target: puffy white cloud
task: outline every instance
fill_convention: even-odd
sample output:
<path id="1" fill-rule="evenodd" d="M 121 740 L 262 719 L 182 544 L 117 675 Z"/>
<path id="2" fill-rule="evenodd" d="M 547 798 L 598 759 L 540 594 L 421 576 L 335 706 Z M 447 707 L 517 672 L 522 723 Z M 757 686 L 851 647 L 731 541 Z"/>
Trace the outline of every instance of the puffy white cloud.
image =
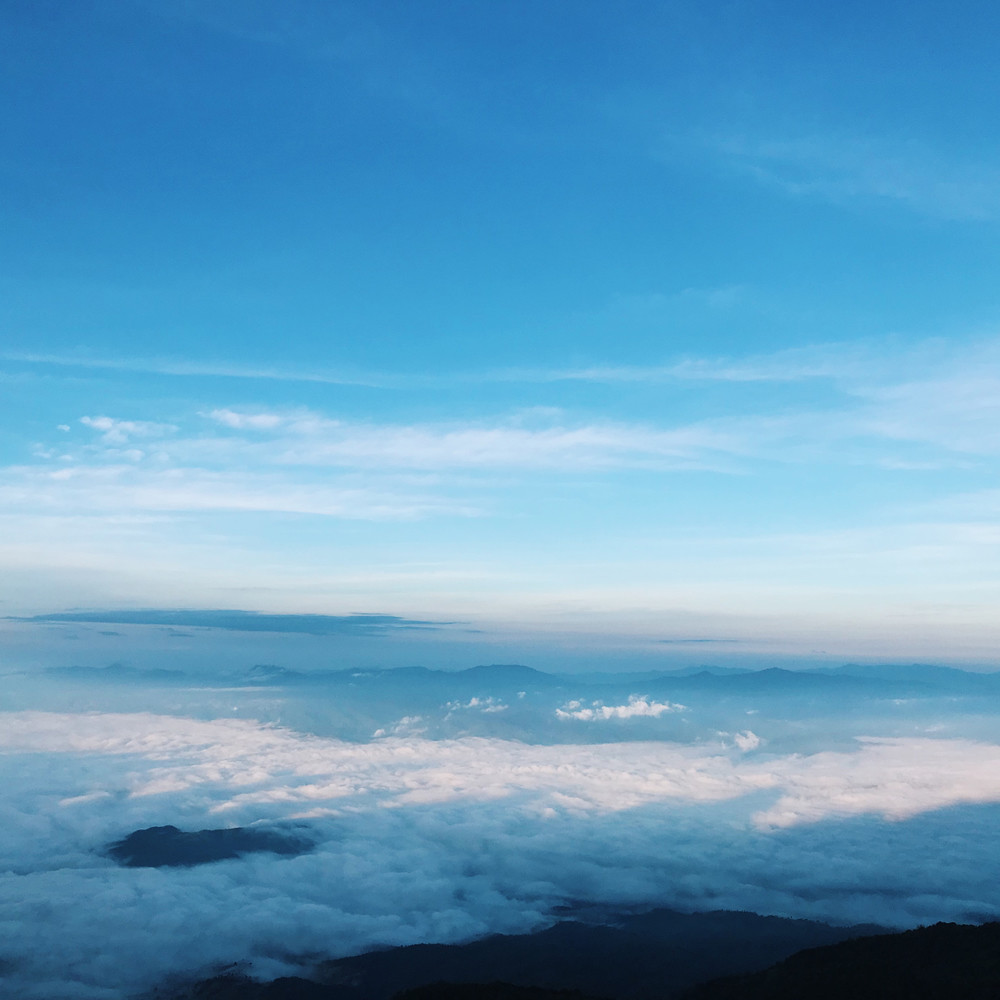
<path id="1" fill-rule="evenodd" d="M 761 738 L 750 730 L 747 730 L 742 732 L 738 732 L 733 735 L 734 742 L 739 749 L 745 753 L 758 748 L 762 743 Z"/>
<path id="2" fill-rule="evenodd" d="M 227 427 L 234 429 L 273 430 L 285 422 L 285 418 L 279 414 L 266 412 L 248 413 L 240 412 L 225 408 L 211 410 L 207 415 L 209 418 Z"/>
<path id="3" fill-rule="evenodd" d="M 657 718 L 665 713 L 672 713 L 685 711 L 686 706 L 674 703 L 650 701 L 646 696 L 631 695 L 625 705 L 606 705 L 596 700 L 586 707 L 580 700 L 573 700 L 555 711 L 556 717 L 563 720 L 574 719 L 584 721 L 600 721 L 614 719 L 627 719 L 637 717 L 650 717 Z"/>
<path id="4" fill-rule="evenodd" d="M 510 706 L 501 700 L 490 696 L 482 697 L 473 696 L 468 702 L 456 701 L 450 701 L 446 703 L 447 714 L 446 718 L 457 712 L 474 710 L 484 714 L 494 714 L 507 711 Z"/>
<path id="5" fill-rule="evenodd" d="M 102 438 L 105 443 L 117 445 L 126 443 L 133 437 L 154 437 L 172 433 L 178 430 L 177 426 L 168 423 L 144 421 L 124 420 L 103 416 L 92 417 L 88 416 L 80 417 L 80 423 L 94 430 L 102 432 Z"/>

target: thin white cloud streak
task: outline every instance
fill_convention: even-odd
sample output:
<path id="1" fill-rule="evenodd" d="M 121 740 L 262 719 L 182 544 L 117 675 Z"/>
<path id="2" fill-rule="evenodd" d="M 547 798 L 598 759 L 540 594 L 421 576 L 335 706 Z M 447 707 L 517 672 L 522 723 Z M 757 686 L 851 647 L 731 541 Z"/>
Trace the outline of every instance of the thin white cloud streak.
<path id="1" fill-rule="evenodd" d="M 40 463 L 0 468 L 0 502 L 10 509 L 59 512 L 192 511 L 285 512 L 348 518 L 405 520 L 439 515 L 478 516 L 491 505 L 474 495 L 498 486 L 481 480 L 456 481 L 456 473 L 570 473 L 623 468 L 676 469 L 721 468 L 740 447 L 734 437 L 701 426 L 664 431 L 625 424 L 528 428 L 515 423 L 471 427 L 350 424 L 309 413 L 215 411 L 211 420 L 225 431 L 177 435 L 169 425 L 144 423 L 103 416 L 85 419 L 85 426 L 98 432 L 97 442 L 39 452 Z M 449 478 L 412 478 L 409 473 L 449 473 Z M 131 438 L 156 439 L 135 448 Z"/>
<path id="2" fill-rule="evenodd" d="M 356 425 L 308 413 L 289 414 L 216 410 L 212 422 L 224 426 L 225 433 L 175 434 L 171 425 L 144 423 L 103 416 L 86 418 L 84 425 L 100 435 L 95 443 L 71 446 L 62 441 L 57 452 L 40 452 L 40 463 L 0 468 L 0 501 L 10 510 L 65 512 L 192 511 L 283 512 L 378 520 L 406 520 L 440 515 L 479 516 L 491 505 L 469 492 L 498 487 L 494 483 L 455 480 L 455 473 L 535 472 L 567 473 L 640 467 L 667 469 L 719 467 L 738 442 L 709 428 L 684 428 L 668 431 L 618 424 L 529 428 L 512 423 L 489 427 Z M 410 473 L 449 473 L 450 479 L 410 477 Z M 132 436 L 156 440 L 133 447 Z"/>
<path id="3" fill-rule="evenodd" d="M 766 138 L 748 135 L 732 135 L 709 140 L 706 145 L 724 158 L 728 165 L 748 175 L 761 184 L 794 197 L 816 197 L 840 203 L 863 199 L 894 203 L 933 217 L 962 221 L 989 221 L 1000 217 L 1000 173 L 993 164 L 960 160 L 907 139 L 827 133 L 783 138 Z"/>
<path id="4" fill-rule="evenodd" d="M 999 422 L 1000 380 L 989 373 L 1000 366 L 1000 341 L 991 337 L 960 344 L 930 339 L 903 347 L 893 341 L 826 344 L 743 358 L 685 359 L 663 367 L 605 367 L 519 374 L 542 381 L 657 382 L 675 380 L 790 383 L 814 379 L 826 379 L 839 396 L 824 410 L 729 413 L 674 427 L 642 426 L 608 420 L 575 426 L 552 417 L 545 426 L 528 426 L 518 417 L 471 426 L 423 425 L 368 425 L 331 420 L 318 414 L 239 411 L 219 407 L 207 416 L 231 430 L 286 432 L 290 440 L 281 454 L 287 462 L 335 461 L 398 464 L 413 467 L 562 464 L 568 467 L 678 462 L 681 467 L 725 467 L 726 458 L 766 457 L 792 461 L 821 457 L 840 459 L 847 444 L 846 458 L 896 467 L 932 467 L 951 456 L 1000 454 Z M 899 443 L 933 450 L 924 457 L 893 451 Z M 867 455 L 861 444 L 883 449 L 882 455 Z"/>
<path id="5" fill-rule="evenodd" d="M 681 357 L 656 365 L 596 365 L 583 368 L 541 371 L 533 373 L 537 379 L 592 381 L 599 382 L 650 382 L 693 381 L 747 383 L 761 382 L 786 383 L 826 380 L 849 392 L 860 385 L 870 387 L 932 380 L 943 377 L 980 376 L 983 371 L 1000 364 L 1000 339 L 993 334 L 963 337 L 932 337 L 916 340 L 893 336 L 815 343 L 765 353 L 708 357 Z"/>
<path id="6" fill-rule="evenodd" d="M 157 358 L 91 358 L 68 355 L 39 354 L 27 352 L 0 352 L 0 360 L 18 363 L 65 368 L 74 368 L 198 378 L 207 377 L 345 385 L 377 388 L 386 387 L 396 380 L 387 374 L 384 382 L 380 376 L 361 375 L 356 377 L 335 372 L 322 372 L 241 365 L 226 361 L 216 363 Z"/>
<path id="7" fill-rule="evenodd" d="M 0 504 L 32 511 L 113 513 L 148 512 L 195 512 L 290 513 L 365 520 L 411 520 L 440 515 L 467 517 L 480 515 L 482 508 L 473 503 L 399 487 L 357 486 L 296 482 L 274 475 L 192 468 L 138 468 L 132 465 L 66 465 L 57 468 L 15 467 L 0 471 Z"/>
<path id="8" fill-rule="evenodd" d="M 1000 376 L 992 375 L 978 371 L 952 376 L 858 390 L 856 394 L 868 401 L 860 413 L 862 429 L 873 437 L 934 445 L 944 451 L 974 455 L 1000 455 Z"/>
<path id="9" fill-rule="evenodd" d="M 763 382 L 789 383 L 820 379 L 839 380 L 870 377 L 884 366 L 887 346 L 872 342 L 833 342 L 781 350 L 769 354 L 742 356 L 723 356 L 706 358 L 686 357 L 661 365 L 597 365 L 573 369 L 538 371 L 535 376 L 538 381 L 584 381 L 616 383 L 720 382 L 747 383 Z"/>
<path id="10" fill-rule="evenodd" d="M 889 382 L 901 379 L 918 379 L 958 367 L 981 372 L 983 364 L 1000 362 L 1000 340 L 994 335 L 960 338 L 928 338 L 916 341 L 893 337 L 828 342 L 784 349 L 765 354 L 704 357 L 684 356 L 649 365 L 594 364 L 575 368 L 535 368 L 517 367 L 441 373 L 372 371 L 349 375 L 336 372 L 246 366 L 227 362 L 210 363 L 158 358 L 101 359 L 9 352 L 0 354 L 0 360 L 56 367 L 116 370 L 183 377 L 226 377 L 238 379 L 349 385 L 391 390 L 494 383 L 623 382 L 717 381 L 786 383 L 817 379 Z"/>
<path id="11" fill-rule="evenodd" d="M 289 464 L 371 466 L 382 468 L 561 469 L 565 470 L 646 466 L 691 468 L 712 464 L 712 455 L 727 455 L 741 450 L 737 437 L 703 424 L 666 430 L 614 422 L 576 426 L 524 427 L 513 421 L 492 426 L 406 425 L 366 425 L 326 419 L 316 414 L 241 413 L 230 410 L 214 410 L 208 416 L 231 429 L 285 432 L 268 447 L 278 463 Z"/>
<path id="12" fill-rule="evenodd" d="M 968 518 L 993 519 L 1000 518 L 1000 489 L 984 489 L 964 493 L 954 494 L 945 498 L 913 506 L 923 513 L 944 516 Z"/>
<path id="13" fill-rule="evenodd" d="M 132 421 L 118 420 L 105 416 L 92 417 L 83 415 L 79 422 L 85 426 L 102 433 L 102 440 L 108 444 L 124 444 L 134 437 L 158 437 L 178 431 L 177 425 L 146 421 Z M 58 429 L 69 429 L 65 424 Z"/>
<path id="14" fill-rule="evenodd" d="M 746 414 L 709 421 L 706 425 L 739 441 L 742 454 L 771 453 L 788 445 L 802 449 L 824 449 L 835 443 L 864 439 L 887 446 L 897 441 L 932 447 L 945 454 L 1000 455 L 1000 379 L 990 373 L 1000 368 L 1000 343 L 992 338 L 958 346 L 942 340 L 928 340 L 904 349 L 885 343 L 837 343 L 777 352 L 771 355 L 741 358 L 691 359 L 662 367 L 602 367 L 563 372 L 561 378 L 584 381 L 659 382 L 683 379 L 740 383 L 759 382 L 786 383 L 825 379 L 841 394 L 840 402 L 823 411 L 801 411 L 783 418 Z M 934 468 L 936 463 L 901 460 L 896 467 Z M 888 455 L 881 464 L 893 462 Z"/>

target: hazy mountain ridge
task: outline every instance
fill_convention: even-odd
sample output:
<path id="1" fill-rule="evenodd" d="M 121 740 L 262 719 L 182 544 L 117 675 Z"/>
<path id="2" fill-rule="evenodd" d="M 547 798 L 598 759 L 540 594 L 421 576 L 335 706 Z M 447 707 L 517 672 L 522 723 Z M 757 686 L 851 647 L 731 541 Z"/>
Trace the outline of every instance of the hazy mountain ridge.
<path id="1" fill-rule="evenodd" d="M 989 739 L 993 724 L 983 721 L 993 714 L 1000 676 L 918 665 L 886 668 L 846 666 L 825 670 L 692 670 L 585 674 L 550 673 L 520 664 L 486 664 L 455 671 L 416 666 L 380 669 L 298 670 L 267 662 L 226 674 L 138 668 L 117 662 L 106 667 L 78 666 L 48 668 L 38 676 L 52 704 L 87 710 L 148 711 L 199 717 L 239 716 L 354 742 L 397 736 L 447 739 L 474 736 L 534 743 L 591 743 L 645 740 L 736 745 L 745 753 L 768 745 L 774 752 L 851 745 L 854 737 L 919 735 L 929 727 L 947 723 L 951 733 L 976 738 L 979 725 Z M 25 705 L 37 704 L 30 678 L 10 677 L 9 698 L 16 704 L 18 682 L 32 695 Z M 804 719 L 810 719 L 809 741 L 803 746 Z"/>
<path id="2" fill-rule="evenodd" d="M 406 683 L 430 687 L 491 687 L 508 692 L 526 684 L 542 689 L 579 688 L 597 691 L 642 685 L 659 690 L 780 693 L 822 690 L 842 691 L 852 688 L 870 693 L 895 690 L 901 686 L 915 690 L 952 689 L 974 692 L 1000 691 L 1000 672 L 982 673 L 932 665 L 854 665 L 800 670 L 772 667 L 755 670 L 707 666 L 675 670 L 614 673 L 550 673 L 520 664 L 482 664 L 460 670 L 442 670 L 422 666 L 300 671 L 272 664 L 258 664 L 246 670 L 228 674 L 205 674 L 159 668 L 138 668 L 115 662 L 105 667 L 81 666 L 48 667 L 43 672 L 48 676 L 80 681 L 217 684 L 221 681 L 237 685 L 298 686 L 396 686 Z"/>

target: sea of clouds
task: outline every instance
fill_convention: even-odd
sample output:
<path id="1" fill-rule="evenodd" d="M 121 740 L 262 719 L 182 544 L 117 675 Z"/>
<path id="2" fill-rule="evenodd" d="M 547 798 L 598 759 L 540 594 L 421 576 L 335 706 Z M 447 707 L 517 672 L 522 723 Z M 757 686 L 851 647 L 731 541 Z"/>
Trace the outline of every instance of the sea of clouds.
<path id="1" fill-rule="evenodd" d="M 669 906 L 689 910 L 732 908 L 849 923 L 868 921 L 903 927 L 944 919 L 975 920 L 1000 916 L 1000 857 L 994 832 L 1000 815 L 1000 741 L 965 738 L 924 725 L 919 736 L 878 733 L 837 739 L 832 749 L 794 749 L 749 730 L 725 732 L 691 726 L 691 739 L 680 738 L 677 718 L 697 714 L 687 706 L 638 692 L 618 702 L 562 695 L 546 704 L 547 741 L 535 743 L 497 735 L 428 736 L 443 721 L 473 717 L 495 727 L 526 698 L 465 697 L 440 700 L 437 718 L 401 719 L 360 739 L 345 739 L 251 718 L 195 717 L 190 712 L 21 709 L 0 714 L 0 966 L 5 996 L 50 1000 L 70 997 L 115 1000 L 181 977 L 209 974 L 235 961 L 262 978 L 306 970 L 314 960 L 418 941 L 459 941 L 493 932 L 521 932 L 544 927 L 562 907 L 583 901 L 616 907 Z M 291 858 L 262 853 L 190 868 L 125 868 L 105 856 L 107 845 L 138 829 L 169 823 L 190 831 L 252 825 L 291 830 L 313 842 L 313 850 Z M 629 727 L 663 725 L 663 738 L 627 738 Z M 574 734 L 603 727 L 615 741 L 573 742 Z M 268 704 L 289 714 L 294 697 L 270 691 Z M 202 692 L 207 704 L 238 695 L 215 686 Z M 765 728 L 775 722 L 743 711 L 742 718 Z"/>

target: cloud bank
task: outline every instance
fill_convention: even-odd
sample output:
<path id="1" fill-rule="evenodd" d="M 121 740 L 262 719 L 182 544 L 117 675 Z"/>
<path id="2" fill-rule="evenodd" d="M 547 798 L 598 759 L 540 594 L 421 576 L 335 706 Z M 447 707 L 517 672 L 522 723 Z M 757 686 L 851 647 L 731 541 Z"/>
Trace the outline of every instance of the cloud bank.
<path id="1" fill-rule="evenodd" d="M 0 719 L 4 787 L 1 925 L 10 996 L 46 999 L 119 997 L 173 975 L 198 973 L 241 959 L 266 977 L 300 969 L 315 957 L 426 940 L 456 941 L 492 931 L 525 931 L 543 925 L 558 904 L 580 898 L 622 905 L 646 903 L 692 909 L 729 907 L 840 920 L 877 920 L 902 925 L 1000 912 L 1000 861 L 981 833 L 984 821 L 1000 812 L 1000 746 L 964 740 L 872 739 L 847 752 L 759 757 L 716 746 L 655 743 L 537 746 L 497 739 L 428 740 L 405 736 L 356 745 L 235 719 L 206 721 L 149 714 L 17 712 Z M 122 869 L 102 854 L 103 847 L 136 829 L 169 823 L 192 830 L 233 826 L 306 832 L 317 848 L 299 857 L 250 856 L 192 869 Z M 935 824 L 945 815 L 952 839 L 947 857 L 928 865 Z"/>

